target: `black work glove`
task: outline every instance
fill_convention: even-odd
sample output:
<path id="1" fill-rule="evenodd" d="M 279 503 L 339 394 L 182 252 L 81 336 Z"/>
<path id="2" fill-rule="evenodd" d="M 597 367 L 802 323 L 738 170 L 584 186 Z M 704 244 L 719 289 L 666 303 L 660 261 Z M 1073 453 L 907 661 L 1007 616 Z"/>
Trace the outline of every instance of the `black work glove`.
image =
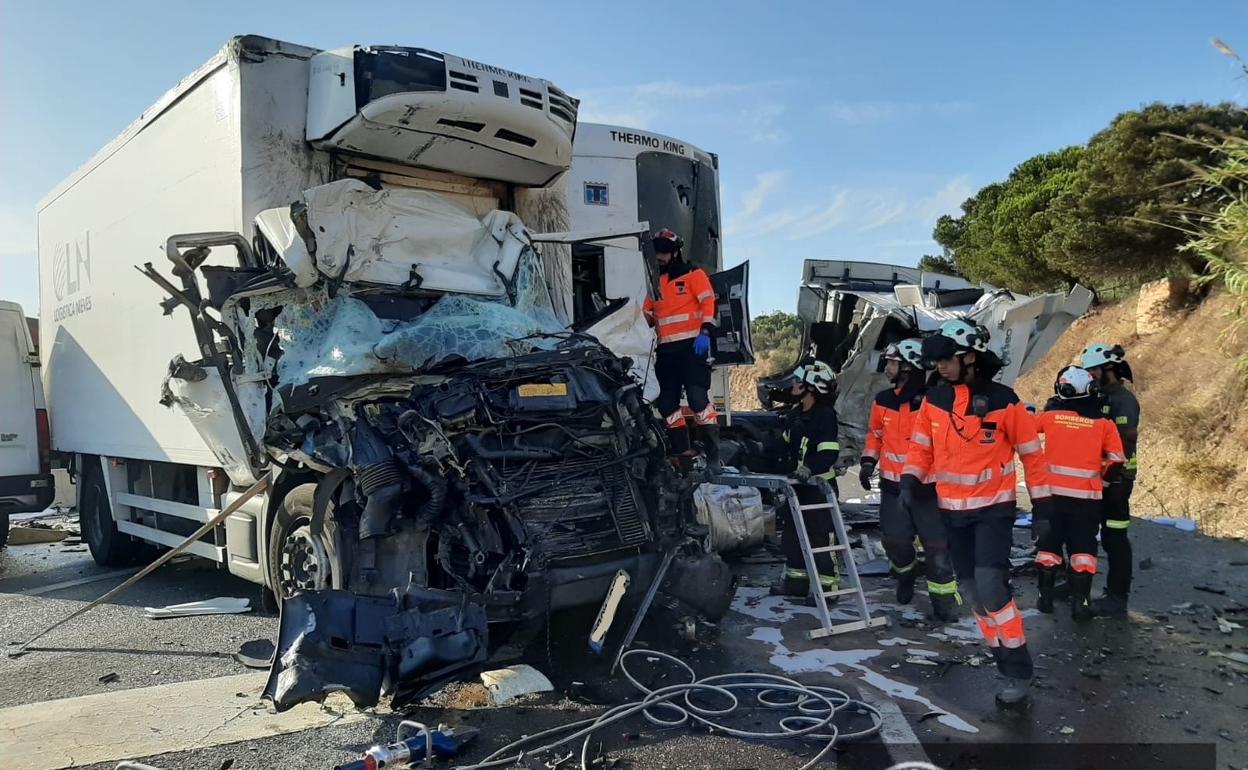
<path id="1" fill-rule="evenodd" d="M 860 461 L 860 469 L 858 478 L 863 489 L 869 491 L 871 488 L 871 478 L 876 468 L 876 461 L 870 458 L 865 458 Z"/>
<path id="2" fill-rule="evenodd" d="M 1120 463 L 1114 463 L 1107 468 L 1103 476 L 1104 482 L 1108 484 L 1114 484 L 1122 478 L 1124 465 Z"/>

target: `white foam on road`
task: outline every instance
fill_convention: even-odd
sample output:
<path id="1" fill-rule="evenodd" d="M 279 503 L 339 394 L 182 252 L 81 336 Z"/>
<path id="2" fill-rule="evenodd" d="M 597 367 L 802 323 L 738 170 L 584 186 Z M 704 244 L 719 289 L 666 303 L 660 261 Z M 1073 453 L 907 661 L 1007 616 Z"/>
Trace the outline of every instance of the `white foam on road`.
<path id="1" fill-rule="evenodd" d="M 259 696 L 268 674 L 254 673 L 116 691 L 0 709 L 0 752 L 5 770 L 53 770 L 207 747 L 363 720 L 370 715 L 356 711 L 342 696 L 331 696 L 327 703 L 338 703 L 337 710 L 308 702 L 280 714 L 270 712 Z"/>
<path id="2" fill-rule="evenodd" d="M 909 647 L 919 643 L 899 637 L 877 641 L 880 646 L 867 649 L 840 650 L 823 648 L 801 651 L 790 650 L 785 644 L 783 633 L 779 625 L 799 616 L 817 617 L 814 609 L 794 604 L 783 597 L 770 596 L 765 588 L 744 587 L 738 590 L 732 605 L 734 611 L 769 624 L 756 627 L 747 638 L 768 644 L 774 647 L 768 661 L 778 669 L 789 674 L 817 672 L 828 672 L 835 676 L 844 676 L 856 671 L 860 680 L 892 698 L 914 702 L 940 714 L 936 720 L 949 727 L 972 735 L 980 730 L 964 719 L 948 712 L 920 694 L 917 687 L 891 679 L 870 667 L 868 662 L 884 653 L 887 646 L 906 645 L 906 653 L 931 657 L 938 653 L 923 648 Z M 833 620 L 858 620 L 858 614 L 836 609 Z M 909 606 L 889 605 L 884 608 L 922 615 Z M 881 609 L 880 605 L 873 603 L 873 611 Z"/>
<path id="3" fill-rule="evenodd" d="M 936 718 L 940 723 L 957 730 L 971 734 L 978 733 L 979 729 L 965 720 L 937 706 L 929 699 L 919 694 L 917 687 L 894 680 L 879 673 L 867 665 L 868 661 L 884 653 L 883 649 L 834 650 L 825 648 L 793 652 L 784 643 L 781 629 L 773 627 L 757 627 L 748 638 L 773 645 L 773 652 L 769 659 L 770 663 L 788 674 L 819 672 L 826 672 L 836 676 L 846 676 L 846 670 L 853 670 L 860 673 L 859 679 L 892 698 L 914 702 L 941 714 Z"/>

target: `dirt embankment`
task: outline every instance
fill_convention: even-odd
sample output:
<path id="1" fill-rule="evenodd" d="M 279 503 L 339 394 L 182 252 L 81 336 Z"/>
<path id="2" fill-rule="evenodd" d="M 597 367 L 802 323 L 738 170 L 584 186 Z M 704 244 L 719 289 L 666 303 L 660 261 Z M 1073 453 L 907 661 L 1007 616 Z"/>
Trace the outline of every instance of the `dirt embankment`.
<path id="1" fill-rule="evenodd" d="M 1137 381 L 1133 385 L 1142 408 L 1138 481 L 1132 500 L 1133 513 L 1146 517 L 1184 517 L 1196 520 L 1204 533 L 1218 537 L 1248 538 L 1248 415 L 1245 405 L 1246 373 L 1236 368 L 1237 360 L 1248 351 L 1248 334 L 1224 335 L 1232 302 L 1227 296 L 1215 292 L 1201 303 L 1159 310 L 1151 300 L 1141 304 L 1136 296 L 1100 308 L 1075 323 L 1038 365 L 1015 385 L 1022 399 L 1042 405 L 1051 394 L 1054 377 L 1061 367 L 1074 362 L 1082 347 L 1094 341 L 1124 344 Z"/>

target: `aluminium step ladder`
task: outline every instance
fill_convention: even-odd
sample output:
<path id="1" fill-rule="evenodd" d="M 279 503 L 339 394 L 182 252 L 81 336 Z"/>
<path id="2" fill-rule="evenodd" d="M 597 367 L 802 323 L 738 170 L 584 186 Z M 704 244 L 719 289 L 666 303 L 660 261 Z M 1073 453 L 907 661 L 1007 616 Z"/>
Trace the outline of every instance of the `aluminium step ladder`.
<path id="1" fill-rule="evenodd" d="M 824 479 L 816 478 L 812 480 L 828 502 L 801 506 L 790 479 L 779 475 L 722 473 L 713 475 L 708 482 L 726 486 L 766 489 L 784 494 L 791 514 L 791 523 L 800 543 L 816 611 L 821 627 L 807 632 L 807 639 L 814 639 L 887 625 L 888 617 L 872 617 L 850 548 L 848 536 L 837 499 L 829 484 Z M 843 569 L 843 581 L 849 585 L 829 592 L 824 590 L 816 566 L 815 555 L 829 552 L 834 560 L 839 556 Z M 830 515 L 835 536 L 833 545 L 812 548 L 805 525 L 806 515 Z M 837 623 L 832 622 L 828 605 L 828 598 L 851 595 L 860 620 Z"/>

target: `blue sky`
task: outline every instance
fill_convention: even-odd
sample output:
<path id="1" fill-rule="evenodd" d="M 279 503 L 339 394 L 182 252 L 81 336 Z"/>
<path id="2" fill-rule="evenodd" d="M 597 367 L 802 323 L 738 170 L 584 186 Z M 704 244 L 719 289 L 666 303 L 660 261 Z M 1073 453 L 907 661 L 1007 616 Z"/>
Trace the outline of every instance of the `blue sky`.
<path id="1" fill-rule="evenodd" d="M 1207 42 L 1214 35 L 1248 54 L 1248 6 L 1242 0 L 1102 2 L 992 3 L 611 2 L 607 3 L 251 2 L 2 2 L 0 15 L 0 298 L 20 300 L 32 315 L 37 307 L 34 206 L 42 196 L 234 34 L 255 33 L 322 48 L 358 43 L 393 43 L 431 47 L 550 79 L 582 100 L 582 119 L 624 124 L 677 136 L 720 155 L 726 262 L 753 261 L 752 310 L 793 309 L 801 261 L 812 256 L 911 263 L 936 248 L 929 238 L 934 220 L 1032 154 L 1084 141 L 1117 113 L 1153 101 L 1246 101 L 1248 81 Z"/>

